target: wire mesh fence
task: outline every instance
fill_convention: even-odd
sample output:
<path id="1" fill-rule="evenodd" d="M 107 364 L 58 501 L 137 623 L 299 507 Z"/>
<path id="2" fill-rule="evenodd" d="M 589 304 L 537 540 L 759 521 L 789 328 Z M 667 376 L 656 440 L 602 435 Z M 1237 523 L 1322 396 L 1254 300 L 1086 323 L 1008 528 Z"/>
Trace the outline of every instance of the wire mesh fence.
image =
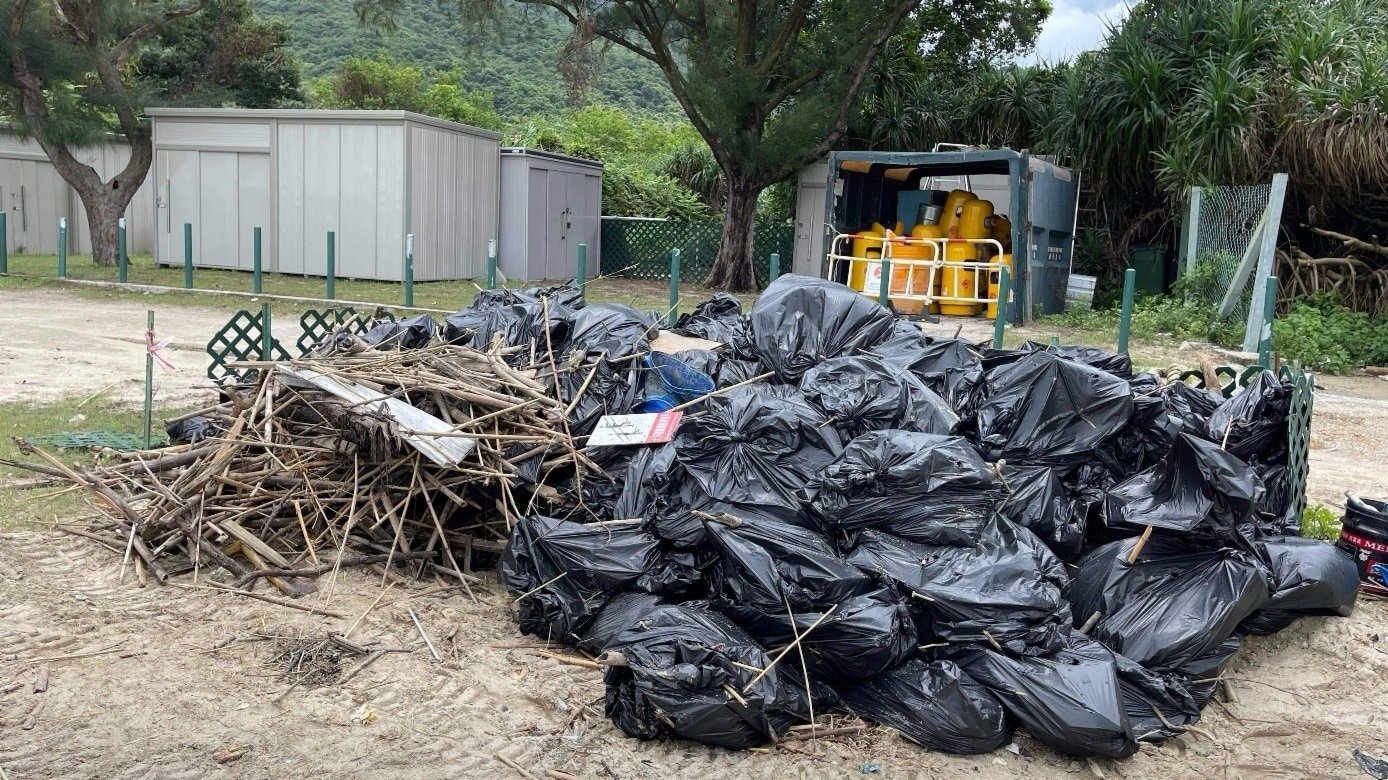
<path id="1" fill-rule="evenodd" d="M 1219 302 L 1236 280 L 1237 270 L 1251 243 L 1259 239 L 1259 227 L 1269 204 L 1271 184 L 1253 185 L 1227 185 L 1201 188 L 1192 262 L 1195 268 L 1206 266 L 1202 279 L 1208 279 L 1207 297 Z M 1256 274 L 1247 274 L 1229 319 L 1247 320 L 1253 296 Z"/>
<path id="2" fill-rule="evenodd" d="M 603 217 L 601 231 L 601 271 L 603 275 L 613 275 L 636 279 L 665 280 L 669 279 L 669 254 L 672 249 L 681 250 L 680 282 L 699 283 L 709 274 L 718 250 L 722 227 L 720 222 L 691 222 L 662 219 Z M 782 270 L 790 268 L 795 229 L 789 223 L 758 223 L 755 230 L 754 271 L 759 285 L 764 286 L 769 282 L 769 258 L 772 253 L 780 254 Z"/>

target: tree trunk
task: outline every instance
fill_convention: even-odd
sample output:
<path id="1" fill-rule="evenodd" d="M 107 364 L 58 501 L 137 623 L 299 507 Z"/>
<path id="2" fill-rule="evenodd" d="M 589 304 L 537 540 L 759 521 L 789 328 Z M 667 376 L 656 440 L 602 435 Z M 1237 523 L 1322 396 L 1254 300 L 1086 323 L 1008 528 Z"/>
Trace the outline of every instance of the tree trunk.
<path id="1" fill-rule="evenodd" d="M 727 183 L 727 198 L 720 245 L 713 267 L 705 282 L 706 286 L 731 292 L 743 292 L 757 290 L 757 283 L 753 269 L 756 203 L 759 195 L 766 186 L 730 176 L 725 172 Z"/>
<path id="2" fill-rule="evenodd" d="M 114 265 L 118 258 L 118 221 L 125 211 L 125 204 L 120 203 L 113 197 L 115 193 L 103 190 L 93 193 L 77 192 L 83 204 L 90 232 L 90 249 L 94 262 L 98 265 Z"/>
<path id="3" fill-rule="evenodd" d="M 131 147 L 131 156 L 125 167 L 109 181 L 103 181 L 93 168 L 78 161 L 63 147 L 50 151 L 50 157 L 61 176 L 71 185 L 83 204 L 90 233 L 90 249 L 95 265 L 115 265 L 118 254 L 118 221 L 124 214 L 139 187 L 146 177 L 152 160 L 152 142 L 148 136 L 127 138 Z"/>

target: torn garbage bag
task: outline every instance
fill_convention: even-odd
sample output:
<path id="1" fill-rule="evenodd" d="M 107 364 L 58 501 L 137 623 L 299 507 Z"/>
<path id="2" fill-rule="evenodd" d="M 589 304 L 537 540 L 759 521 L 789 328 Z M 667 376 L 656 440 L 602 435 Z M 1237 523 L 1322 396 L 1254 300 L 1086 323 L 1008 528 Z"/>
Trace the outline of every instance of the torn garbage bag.
<path id="1" fill-rule="evenodd" d="M 1123 523 L 1138 529 L 1148 525 L 1182 531 L 1190 531 L 1207 522 L 1221 538 L 1232 538 L 1240 524 L 1253 521 L 1264 500 L 1265 490 L 1261 480 L 1250 466 L 1212 442 L 1183 433 L 1178 435 L 1167 457 L 1109 490 L 1105 501 L 1105 518 L 1110 528 Z"/>
<path id="2" fill-rule="evenodd" d="M 1209 439 L 1218 442 L 1232 454 L 1247 461 L 1286 462 L 1288 429 L 1287 420 L 1290 410 L 1292 385 L 1279 381 L 1272 372 L 1264 370 L 1240 392 L 1222 403 L 1209 418 L 1206 434 Z"/>
<path id="3" fill-rule="evenodd" d="M 829 359 L 806 371 L 800 379 L 799 388 L 808 402 L 825 415 L 845 440 L 873 431 L 895 429 L 937 434 L 952 434 L 960 419 L 943 399 L 912 374 L 872 357 L 850 356 Z"/>
<path id="4" fill-rule="evenodd" d="M 1097 445 L 1127 425 L 1133 409 L 1132 392 L 1127 382 L 1106 372 L 1041 351 L 990 370 L 985 377 L 987 397 L 976 410 L 979 441 L 988 460 L 1004 459 L 1016 465 L 1075 465 L 1085 460 Z"/>
<path id="5" fill-rule="evenodd" d="M 1011 731 L 1002 704 L 985 688 L 950 661 L 927 662 L 914 660 L 863 682 L 838 688 L 843 704 L 859 716 L 896 729 L 906 738 L 927 748 L 957 754 L 980 754 L 990 752 L 1009 742 Z"/>
<path id="6" fill-rule="evenodd" d="M 1048 657 L 1014 656 L 979 647 L 967 647 L 949 652 L 949 659 L 1001 701 L 1006 710 L 1037 740 L 1059 751 L 1073 755 L 1124 758 L 1136 752 L 1137 744 L 1132 737 L 1121 695 L 1116 665 L 1112 659 L 1103 659 L 1061 648 Z"/>
<path id="7" fill-rule="evenodd" d="M 739 749 L 762 745 L 783 735 L 795 721 L 802 720 L 803 697 L 776 672 L 759 674 L 772 660 L 754 640 L 724 616 L 695 605 L 669 605 L 648 612 L 615 640 L 603 660 L 610 664 L 605 671 L 606 713 L 625 734 L 643 739 L 685 738 L 711 745 Z"/>
<path id="8" fill-rule="evenodd" d="M 1062 590 L 1067 580 L 1063 565 L 1028 530 L 1015 528 L 1005 520 L 995 517 L 973 546 L 922 546 L 874 530 L 863 530 L 847 560 L 865 571 L 884 576 L 909 593 L 923 642 L 933 636 L 933 641 L 994 643 L 1015 653 L 1050 653 L 1060 646 L 1072 620 Z"/>
<path id="9" fill-rule="evenodd" d="M 1254 544 L 1271 568 L 1273 583 L 1272 595 L 1265 607 L 1243 621 L 1239 626 L 1241 633 L 1270 634 L 1281 630 L 1303 615 L 1328 615 L 1349 616 L 1353 611 L 1359 587 L 1358 571 L 1354 559 L 1333 545 L 1319 540 L 1291 536 L 1259 540 Z"/>
<path id="10" fill-rule="evenodd" d="M 1006 495 L 998 505 L 997 512 L 1014 523 L 1030 530 L 1039 538 L 1063 561 L 1073 561 L 1079 558 L 1085 542 L 1087 519 L 1078 502 L 1066 488 L 1056 469 L 1043 466 L 1014 467 L 1008 466 L 1002 469 L 1002 481 Z"/>
<path id="11" fill-rule="evenodd" d="M 793 508 L 799 508 L 798 493 L 834 459 L 841 449 L 839 438 L 820 413 L 802 402 L 751 392 L 730 398 L 711 398 L 702 414 L 684 421 L 674 443 L 677 460 L 687 474 L 715 501 Z"/>
<path id="12" fill-rule="evenodd" d="M 1077 631 L 1069 635 L 1064 657 L 1082 657 L 1101 662 L 1108 661 L 1115 664 L 1122 706 L 1127 717 L 1130 736 L 1137 741 L 1159 742 L 1183 733 L 1183 727 L 1199 722 L 1200 708 L 1180 676 L 1157 674 Z"/>
<path id="13" fill-rule="evenodd" d="M 772 282 L 753 305 L 751 320 L 754 345 L 762 363 L 786 382 L 796 382 L 807 370 L 826 359 L 856 354 L 876 346 L 891 335 L 894 320 L 892 314 L 872 300 L 841 284 L 807 276 L 787 274 Z"/>
<path id="14" fill-rule="evenodd" d="M 539 516 L 528 516 L 517 520 L 501 560 L 501 571 L 509 593 L 516 598 L 521 632 L 550 640 L 571 641 L 614 594 L 627 590 L 659 591 L 680 577 L 671 575 L 671 566 L 661 555 L 659 541 L 633 520 L 585 524 Z"/>
<path id="15" fill-rule="evenodd" d="M 1155 535 L 1147 542 L 1134 566 L 1126 562 L 1136 539 L 1121 540 L 1097 548 L 1084 557 L 1067 595 L 1076 621 L 1087 622 L 1096 612 L 1098 616 L 1088 635 L 1152 671 L 1189 673 L 1184 666 L 1211 652 L 1233 634 L 1240 622 L 1265 605 L 1268 599 L 1268 570 L 1250 554 L 1232 549 L 1212 549 L 1170 536 Z"/>
<path id="16" fill-rule="evenodd" d="M 902 538 L 926 544 L 966 546 L 974 544 L 1000 496 L 997 479 L 974 447 L 962 437 L 890 430 L 867 433 L 851 441 L 836 461 L 824 469 L 812 506 L 829 527 L 845 530 L 876 528 Z"/>
<path id="17" fill-rule="evenodd" d="M 798 650 L 786 659 L 797 666 L 802 653 L 810 674 L 834 681 L 853 681 L 865 679 L 898 665 L 913 655 L 917 648 L 917 631 L 908 607 L 895 589 L 886 587 L 806 611 L 796 610 L 788 613 L 785 607 L 756 607 L 741 603 L 716 599 L 711 606 L 735 621 L 760 643 L 768 647 L 784 647 L 793 642 L 798 634 L 801 639 Z"/>

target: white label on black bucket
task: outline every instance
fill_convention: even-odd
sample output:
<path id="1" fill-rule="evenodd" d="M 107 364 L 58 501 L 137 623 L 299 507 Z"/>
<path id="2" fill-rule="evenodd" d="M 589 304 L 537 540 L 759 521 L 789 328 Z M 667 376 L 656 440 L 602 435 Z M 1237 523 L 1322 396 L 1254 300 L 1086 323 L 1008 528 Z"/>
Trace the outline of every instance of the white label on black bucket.
<path id="1" fill-rule="evenodd" d="M 681 410 L 657 413 L 622 415 L 609 415 L 601 418 L 587 442 L 587 446 L 623 446 L 669 442 L 675 434 L 682 416 Z"/>

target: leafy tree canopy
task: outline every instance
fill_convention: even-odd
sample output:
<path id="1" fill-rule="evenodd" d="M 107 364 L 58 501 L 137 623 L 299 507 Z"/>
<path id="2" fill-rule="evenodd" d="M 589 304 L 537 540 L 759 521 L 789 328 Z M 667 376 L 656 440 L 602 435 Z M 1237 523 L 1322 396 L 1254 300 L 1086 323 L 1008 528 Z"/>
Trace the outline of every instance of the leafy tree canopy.
<path id="1" fill-rule="evenodd" d="M 499 130 L 502 125 L 489 93 L 464 87 L 462 72 L 455 70 L 429 74 L 414 66 L 397 62 L 383 51 L 374 57 L 354 57 L 344 61 L 332 75 L 313 84 L 311 99 L 315 107 L 351 109 L 390 109 L 411 111 L 487 129 Z"/>

